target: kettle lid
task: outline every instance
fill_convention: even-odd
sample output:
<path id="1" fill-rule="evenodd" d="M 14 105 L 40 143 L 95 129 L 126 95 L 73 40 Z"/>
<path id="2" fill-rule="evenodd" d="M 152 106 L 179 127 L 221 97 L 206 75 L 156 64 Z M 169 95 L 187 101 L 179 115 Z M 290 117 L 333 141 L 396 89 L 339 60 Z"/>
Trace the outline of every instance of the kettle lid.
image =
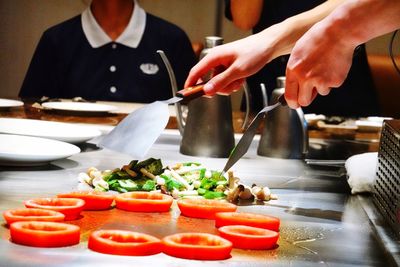
<path id="1" fill-rule="evenodd" d="M 284 76 L 280 76 L 276 78 L 277 89 L 278 88 L 285 88 L 286 81 L 286 77 Z"/>
<path id="2" fill-rule="evenodd" d="M 223 44 L 223 38 L 218 36 L 208 36 L 206 37 L 205 38 L 205 48 L 210 48 Z"/>

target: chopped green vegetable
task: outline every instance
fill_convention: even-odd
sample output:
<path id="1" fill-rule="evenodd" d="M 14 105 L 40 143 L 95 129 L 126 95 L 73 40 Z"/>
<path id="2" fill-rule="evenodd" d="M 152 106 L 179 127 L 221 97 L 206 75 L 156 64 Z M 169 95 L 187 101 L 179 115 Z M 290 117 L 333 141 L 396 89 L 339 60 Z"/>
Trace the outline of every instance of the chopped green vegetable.
<path id="1" fill-rule="evenodd" d="M 226 195 L 222 192 L 207 191 L 203 196 L 203 197 L 207 199 L 211 199 L 224 198 L 225 196 Z"/>
<path id="2" fill-rule="evenodd" d="M 199 163 L 195 162 L 186 162 L 177 164 L 171 169 L 164 169 L 160 159 L 150 158 L 143 161 L 133 160 L 128 164 L 110 171 L 102 173 L 102 178 L 106 183 L 100 183 L 92 184 L 90 180 L 84 180 L 98 191 L 103 191 L 112 190 L 120 192 L 141 191 L 151 191 L 159 189 L 170 194 L 175 191 L 184 191 L 184 195 L 189 193 L 211 199 L 218 198 L 224 198 L 226 194 L 222 193 L 227 189 L 228 181 L 220 172 L 216 171 L 208 170 Z M 183 193 L 174 195 L 182 196 Z"/>
<path id="3" fill-rule="evenodd" d="M 207 179 L 209 178 L 206 178 L 206 177 L 201 180 L 200 188 L 205 188 L 203 189 L 209 190 L 216 186 L 216 181 L 215 181 L 211 179 Z"/>
<path id="4" fill-rule="evenodd" d="M 163 171 L 162 163 L 160 159 L 149 158 L 149 159 L 139 162 L 131 168 L 133 170 L 137 172 L 140 172 L 140 169 L 143 168 L 154 175 L 160 175 Z"/>
<path id="5" fill-rule="evenodd" d="M 165 175 L 164 176 L 163 174 L 159 176 L 162 177 L 165 181 L 165 183 L 167 190 L 171 192 L 174 188 L 180 190 L 185 188 L 185 186 L 183 184 L 176 180 L 172 177 Z"/>
<path id="6" fill-rule="evenodd" d="M 199 195 L 203 195 L 208 191 L 206 189 L 202 188 L 198 188 L 197 191 Z"/>
<path id="7" fill-rule="evenodd" d="M 204 178 L 205 176 L 206 169 L 204 168 L 200 170 L 199 177 L 200 180 Z"/>
<path id="8" fill-rule="evenodd" d="M 195 162 L 185 162 L 187 163 L 182 163 L 183 166 L 191 166 L 192 165 L 199 166 L 202 164 Z"/>
<path id="9" fill-rule="evenodd" d="M 155 182 L 152 180 L 147 180 L 144 185 L 143 184 L 142 190 L 146 191 L 150 191 L 155 190 Z"/>
<path id="10" fill-rule="evenodd" d="M 118 180 L 118 182 L 119 186 L 127 190 L 128 191 L 132 191 L 139 190 L 140 188 L 138 184 L 132 180 L 130 179 L 126 179 L 122 180 Z"/>

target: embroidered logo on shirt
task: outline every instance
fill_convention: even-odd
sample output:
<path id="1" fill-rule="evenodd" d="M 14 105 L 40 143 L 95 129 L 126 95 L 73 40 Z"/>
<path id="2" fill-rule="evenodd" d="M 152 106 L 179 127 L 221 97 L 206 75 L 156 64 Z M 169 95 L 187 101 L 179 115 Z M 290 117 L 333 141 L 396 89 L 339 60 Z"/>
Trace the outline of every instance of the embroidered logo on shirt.
<path id="1" fill-rule="evenodd" d="M 158 65 L 150 63 L 144 63 L 140 65 L 140 69 L 141 69 L 143 73 L 147 74 L 152 75 L 156 74 L 159 70 L 159 69 Z"/>

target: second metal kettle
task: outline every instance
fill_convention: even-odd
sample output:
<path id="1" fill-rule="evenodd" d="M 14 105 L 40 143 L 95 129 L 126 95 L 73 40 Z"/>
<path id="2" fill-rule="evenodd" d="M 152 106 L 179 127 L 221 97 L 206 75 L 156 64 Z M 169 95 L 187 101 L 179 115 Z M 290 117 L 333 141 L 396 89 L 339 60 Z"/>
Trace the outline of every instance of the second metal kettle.
<path id="1" fill-rule="evenodd" d="M 295 110 L 291 109 L 287 106 L 280 106 L 275 109 L 266 115 L 260 140 L 257 151 L 258 155 L 278 158 L 295 159 L 303 159 L 308 151 L 308 138 L 307 123 L 304 117 L 304 114 L 301 108 Z M 270 103 L 275 103 L 279 97 L 284 94 L 285 88 L 285 77 L 277 77 L 277 83 L 278 87 L 273 91 Z"/>

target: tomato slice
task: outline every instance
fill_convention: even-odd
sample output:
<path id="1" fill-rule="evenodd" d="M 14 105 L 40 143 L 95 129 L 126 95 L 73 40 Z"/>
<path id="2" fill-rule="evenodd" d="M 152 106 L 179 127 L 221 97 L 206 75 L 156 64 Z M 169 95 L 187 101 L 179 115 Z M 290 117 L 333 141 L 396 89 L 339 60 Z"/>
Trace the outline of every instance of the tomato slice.
<path id="1" fill-rule="evenodd" d="M 59 212 L 51 210 L 38 209 L 32 208 L 28 208 L 26 209 L 20 209 L 8 210 L 4 212 L 3 211 L 3 216 L 8 224 L 10 224 L 17 221 L 64 221 L 65 215 Z"/>
<path id="2" fill-rule="evenodd" d="M 182 215 L 189 217 L 209 219 L 214 219 L 217 212 L 233 212 L 237 210 L 237 206 L 231 203 L 225 202 L 219 200 L 203 199 L 178 199 L 177 203 Z"/>
<path id="3" fill-rule="evenodd" d="M 245 225 L 250 226 L 267 229 L 275 231 L 279 231 L 280 219 L 275 217 L 264 215 L 252 213 L 248 213 L 226 212 L 216 213 L 215 220 L 215 224 L 217 228 L 228 225 Z"/>
<path id="4" fill-rule="evenodd" d="M 18 221 L 20 222 L 15 222 L 10 225 L 10 233 L 12 242 L 23 245 L 38 247 L 61 247 L 74 245 L 79 243 L 80 237 L 80 228 L 77 226 L 64 223 L 56 222 L 32 221 Z"/>
<path id="5" fill-rule="evenodd" d="M 131 231 L 117 230 L 98 230 L 91 233 L 88 242 L 88 247 L 93 250 L 101 253 L 118 255 L 141 256 L 151 255 L 155 254 L 160 253 L 162 249 L 162 245 L 161 240 L 153 236 L 141 233 Z"/>
<path id="6" fill-rule="evenodd" d="M 24 203 L 27 208 L 36 208 L 52 210 L 60 212 L 65 215 L 65 220 L 74 220 L 78 219 L 85 203 L 83 200 L 74 198 L 39 198 L 25 201 Z"/>
<path id="7" fill-rule="evenodd" d="M 241 225 L 229 225 L 218 228 L 220 236 L 232 242 L 233 247 L 243 249 L 261 250 L 262 249 L 270 249 L 275 247 L 279 237 L 279 233 L 277 232 L 266 229 L 249 226 Z"/>
<path id="8" fill-rule="evenodd" d="M 172 206 L 173 199 L 171 196 L 159 193 L 143 192 L 126 192 L 128 193 L 123 193 L 116 196 L 115 200 L 117 208 L 128 211 L 141 212 L 165 212 L 169 211 L 171 204 Z"/>
<path id="9" fill-rule="evenodd" d="M 162 239 L 163 245 L 163 252 L 168 255 L 180 258 L 202 260 L 221 260 L 226 259 L 230 257 L 230 253 L 232 249 L 232 243 L 229 241 L 216 235 L 205 233 L 179 233 L 172 235 L 168 236 Z"/>
<path id="10" fill-rule="evenodd" d="M 76 191 L 78 192 L 62 193 L 57 195 L 58 198 L 77 198 L 81 199 L 85 201 L 85 204 L 83 208 L 85 210 L 103 210 L 110 209 L 115 197 L 116 196 L 105 192 L 89 191 Z"/>

